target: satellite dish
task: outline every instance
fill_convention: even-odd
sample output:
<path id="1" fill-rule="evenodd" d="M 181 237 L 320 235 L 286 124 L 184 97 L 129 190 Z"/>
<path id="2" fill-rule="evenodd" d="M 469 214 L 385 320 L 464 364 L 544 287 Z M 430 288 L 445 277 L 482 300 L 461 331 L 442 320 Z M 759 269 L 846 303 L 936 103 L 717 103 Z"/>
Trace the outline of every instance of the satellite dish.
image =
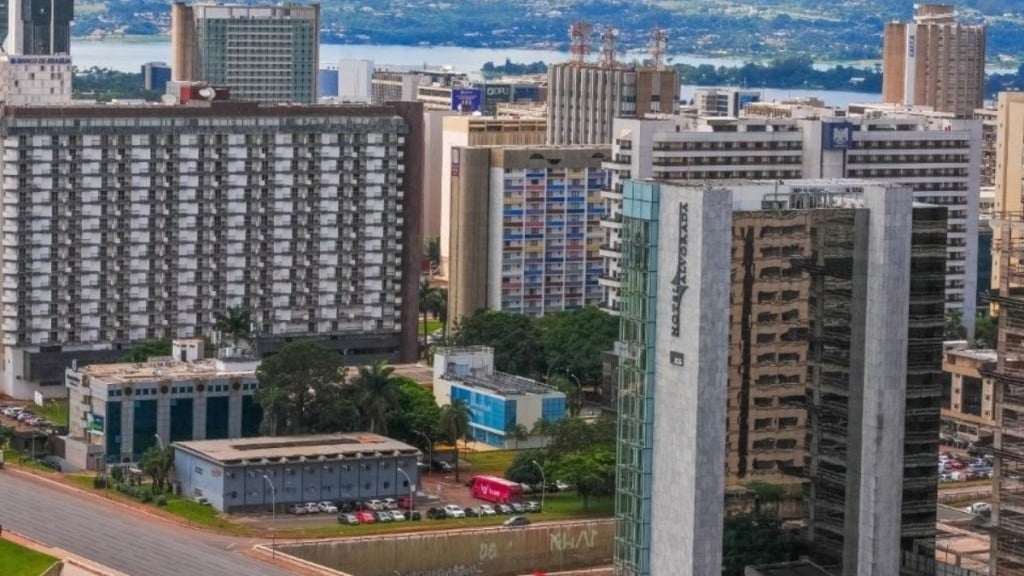
<path id="1" fill-rule="evenodd" d="M 179 103 L 179 98 L 171 94 L 166 94 L 161 97 L 161 102 L 166 105 L 175 105 Z"/>
<path id="2" fill-rule="evenodd" d="M 198 90 L 198 95 L 202 98 L 208 100 L 213 100 L 216 96 L 216 92 L 213 88 L 209 87 L 205 87 Z"/>

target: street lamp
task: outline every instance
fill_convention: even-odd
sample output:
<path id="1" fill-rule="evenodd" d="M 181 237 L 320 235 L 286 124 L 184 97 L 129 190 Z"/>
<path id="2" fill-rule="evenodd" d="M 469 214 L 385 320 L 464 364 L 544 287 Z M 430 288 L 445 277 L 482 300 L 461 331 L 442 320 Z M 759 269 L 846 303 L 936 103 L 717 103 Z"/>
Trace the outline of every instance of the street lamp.
<path id="1" fill-rule="evenodd" d="M 409 503 L 410 517 L 411 519 L 411 511 L 415 509 L 414 494 L 415 488 L 415 484 L 411 480 L 411 479 L 404 469 L 400 467 L 396 468 L 396 470 L 405 477 L 410 489 L 410 498 Z"/>
<path id="2" fill-rule="evenodd" d="M 161 439 L 159 435 L 160 434 L 154 434 L 154 436 L 156 440 L 159 447 L 159 448 L 163 449 L 164 447 Z"/>
<path id="3" fill-rule="evenodd" d="M 263 478 L 270 486 L 272 493 L 272 558 L 276 560 L 276 489 L 270 478 L 264 473 Z"/>
<path id="4" fill-rule="evenodd" d="M 530 462 L 540 471 L 542 478 L 542 493 L 541 512 L 543 512 L 545 508 L 546 492 L 546 476 L 543 468 L 535 459 Z"/>
<path id="5" fill-rule="evenodd" d="M 418 435 L 422 437 L 426 440 L 428 449 L 428 460 L 427 464 L 428 466 L 428 470 L 432 468 L 433 464 L 432 459 L 432 440 L 423 432 L 416 430 L 412 431 Z"/>

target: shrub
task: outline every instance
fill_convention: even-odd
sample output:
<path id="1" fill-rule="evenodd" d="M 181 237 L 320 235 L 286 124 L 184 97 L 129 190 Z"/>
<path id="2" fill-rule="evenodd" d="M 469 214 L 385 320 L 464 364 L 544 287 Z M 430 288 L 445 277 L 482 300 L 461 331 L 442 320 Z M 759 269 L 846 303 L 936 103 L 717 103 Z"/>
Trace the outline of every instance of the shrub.
<path id="1" fill-rule="evenodd" d="M 143 503 L 148 503 L 152 502 L 153 498 L 152 494 L 151 493 L 147 491 L 143 491 L 141 499 Z"/>
<path id="2" fill-rule="evenodd" d="M 167 500 L 165 496 L 161 494 L 162 495 L 158 495 L 155 499 L 155 504 L 160 507 L 166 506 L 167 502 Z"/>

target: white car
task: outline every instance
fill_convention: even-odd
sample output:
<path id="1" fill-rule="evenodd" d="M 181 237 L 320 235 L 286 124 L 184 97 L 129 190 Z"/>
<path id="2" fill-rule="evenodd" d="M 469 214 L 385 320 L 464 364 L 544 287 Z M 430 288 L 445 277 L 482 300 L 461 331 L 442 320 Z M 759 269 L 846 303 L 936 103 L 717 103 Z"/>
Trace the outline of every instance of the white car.
<path id="1" fill-rule="evenodd" d="M 991 513 L 991 505 L 986 502 L 975 502 L 964 509 L 967 513 L 979 515 L 986 515 Z"/>
<path id="2" fill-rule="evenodd" d="M 375 511 L 382 511 L 386 509 L 384 502 L 380 500 L 374 499 L 366 503 L 366 507 L 370 510 Z"/>
<path id="3" fill-rule="evenodd" d="M 450 518 L 465 518 L 466 516 L 465 512 L 460 506 L 453 504 L 449 504 L 444 507 L 444 511 L 446 516 Z"/>
<path id="4" fill-rule="evenodd" d="M 383 500 L 384 510 L 398 510 L 398 505 L 396 500 L 392 498 L 387 498 Z"/>
<path id="5" fill-rule="evenodd" d="M 304 505 L 308 513 L 319 513 L 320 509 L 317 503 L 313 502 L 308 502 Z"/>
<path id="6" fill-rule="evenodd" d="M 319 502 L 318 507 L 319 511 L 326 513 L 338 513 L 338 507 L 329 501 Z"/>
<path id="7" fill-rule="evenodd" d="M 400 510 L 394 510 L 390 512 L 393 521 L 405 521 L 407 520 L 405 516 Z"/>
<path id="8" fill-rule="evenodd" d="M 485 504 L 478 506 L 479 512 L 481 516 L 491 516 L 496 515 L 496 511 L 492 506 Z"/>

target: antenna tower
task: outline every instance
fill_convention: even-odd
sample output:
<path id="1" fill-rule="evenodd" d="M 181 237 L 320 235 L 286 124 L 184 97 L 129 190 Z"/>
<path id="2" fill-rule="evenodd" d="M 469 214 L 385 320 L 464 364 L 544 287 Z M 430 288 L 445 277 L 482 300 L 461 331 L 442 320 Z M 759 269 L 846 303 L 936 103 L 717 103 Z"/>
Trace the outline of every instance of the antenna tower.
<path id="1" fill-rule="evenodd" d="M 666 31 L 661 28 L 655 28 L 651 33 L 650 49 L 653 67 L 657 70 L 662 70 L 664 67 L 664 63 L 667 50 L 667 43 L 668 39 Z"/>
<path id="2" fill-rule="evenodd" d="M 616 66 L 615 53 L 615 46 L 617 38 L 619 35 L 619 30 L 611 27 L 606 27 L 602 33 L 601 52 L 601 58 L 600 62 L 602 67 L 608 68 L 612 68 Z"/>
<path id="3" fill-rule="evenodd" d="M 571 42 L 570 46 L 571 62 L 575 65 L 579 66 L 585 63 L 585 59 L 589 51 L 589 40 L 592 30 L 592 25 L 583 21 L 577 21 L 569 28 Z"/>

